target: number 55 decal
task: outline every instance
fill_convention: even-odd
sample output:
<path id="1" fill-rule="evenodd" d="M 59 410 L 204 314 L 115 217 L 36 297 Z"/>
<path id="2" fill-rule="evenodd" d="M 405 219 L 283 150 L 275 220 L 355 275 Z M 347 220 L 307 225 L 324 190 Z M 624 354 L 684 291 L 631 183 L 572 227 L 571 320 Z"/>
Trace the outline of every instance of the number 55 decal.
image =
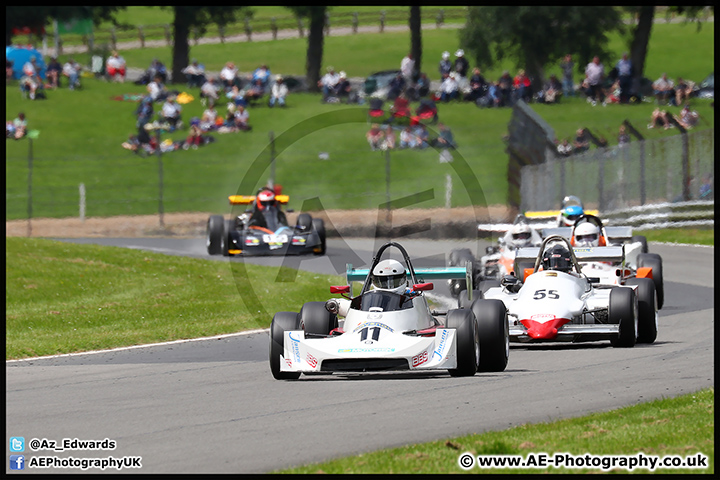
<path id="1" fill-rule="evenodd" d="M 537 290 L 534 294 L 533 299 L 537 300 L 542 299 L 546 297 L 546 290 L 544 289 L 539 289 L 541 290 Z M 558 290 L 547 290 L 547 298 L 552 299 L 559 299 L 559 295 L 557 291 Z"/>

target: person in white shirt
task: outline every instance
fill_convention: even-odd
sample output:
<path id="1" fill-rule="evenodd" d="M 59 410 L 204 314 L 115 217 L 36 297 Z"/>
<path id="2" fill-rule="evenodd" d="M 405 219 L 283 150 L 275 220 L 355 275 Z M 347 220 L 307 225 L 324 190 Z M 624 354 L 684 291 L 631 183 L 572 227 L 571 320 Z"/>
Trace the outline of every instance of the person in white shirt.
<path id="1" fill-rule="evenodd" d="M 287 85 L 285 85 L 282 76 L 278 75 L 274 84 L 272 87 L 269 102 L 269 107 L 274 107 L 275 103 L 278 103 L 282 107 L 286 107 L 285 99 L 288 93 Z"/>
<path id="2" fill-rule="evenodd" d="M 674 84 L 672 80 L 668 79 L 667 74 L 663 73 L 660 78 L 653 83 L 653 88 L 656 98 L 659 106 L 661 102 L 665 103 L 673 92 Z"/>
<path id="3" fill-rule="evenodd" d="M 204 67 L 198 63 L 197 59 L 193 59 L 191 63 L 181 71 L 185 75 L 188 83 L 188 87 L 201 87 L 205 82 L 205 74 Z"/>
<path id="4" fill-rule="evenodd" d="M 165 99 L 167 95 L 164 85 L 161 82 L 161 78 L 158 74 L 146 87 L 149 94 L 153 102 L 159 101 Z"/>
<path id="5" fill-rule="evenodd" d="M 26 76 L 33 77 L 37 72 L 36 56 L 31 56 L 28 62 L 26 62 L 23 66 L 23 74 Z"/>
<path id="6" fill-rule="evenodd" d="M 447 102 L 458 97 L 458 85 L 456 79 L 456 72 L 450 72 L 450 74 L 446 75 L 441 85 L 441 101 Z"/>
<path id="7" fill-rule="evenodd" d="M 210 102 L 216 102 L 219 98 L 217 86 L 216 86 L 214 77 L 208 77 L 206 81 L 202 84 L 201 89 L 201 101 L 204 103 L 208 98 Z"/>
<path id="8" fill-rule="evenodd" d="M 600 62 L 599 57 L 595 56 L 591 62 L 586 67 L 585 72 L 589 93 L 588 98 L 594 107 L 598 102 L 602 102 L 604 99 L 604 93 L 601 85 L 604 78 L 604 67 Z"/>
<path id="9" fill-rule="evenodd" d="M 321 87 L 323 91 L 323 100 L 325 100 L 331 95 L 335 93 L 335 89 L 340 80 L 339 75 L 335 73 L 334 67 L 331 66 L 327 67 L 327 72 L 321 79 L 318 83 L 318 87 Z"/>
<path id="10" fill-rule="evenodd" d="M 233 62 L 227 62 L 223 68 L 220 73 L 220 78 L 224 86 L 226 91 L 231 89 L 235 83 L 237 77 L 238 71 Z"/>
<path id="11" fill-rule="evenodd" d="M 120 82 L 124 84 L 126 73 L 126 62 L 123 57 L 119 55 L 117 51 L 113 51 L 111 55 L 106 62 L 106 74 L 115 82 L 118 75 L 120 76 Z"/>
<path id="12" fill-rule="evenodd" d="M 175 96 L 169 96 L 164 104 L 163 103 L 161 114 L 163 118 L 166 122 L 170 124 L 170 131 L 174 131 L 175 129 L 179 127 L 178 123 L 180 120 L 180 115 L 182 108 L 175 100 Z"/>
<path id="13" fill-rule="evenodd" d="M 76 87 L 80 87 L 79 79 L 79 75 L 81 68 L 79 64 L 71 57 L 63 66 L 63 75 L 69 78 L 69 86 L 70 90 L 74 90 Z"/>
<path id="14" fill-rule="evenodd" d="M 243 105 L 238 105 L 236 110 L 234 114 L 234 119 L 235 127 L 240 130 L 247 131 L 251 129 L 248 123 L 249 119 L 249 112 L 245 109 Z"/>
<path id="15" fill-rule="evenodd" d="M 402 74 L 406 81 L 406 82 L 411 83 L 415 62 L 413 58 L 411 51 L 407 56 L 402 59 L 400 69 Z"/>

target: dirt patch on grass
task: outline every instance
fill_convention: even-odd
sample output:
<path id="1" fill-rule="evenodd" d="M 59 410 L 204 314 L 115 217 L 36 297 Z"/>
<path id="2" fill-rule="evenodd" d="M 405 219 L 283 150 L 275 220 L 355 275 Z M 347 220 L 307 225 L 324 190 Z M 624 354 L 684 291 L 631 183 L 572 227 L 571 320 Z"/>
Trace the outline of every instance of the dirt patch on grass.
<path id="1" fill-rule="evenodd" d="M 23 220 L 6 221 L 6 236 L 24 236 L 61 238 L 124 237 L 128 238 L 161 236 L 200 237 L 205 235 L 208 213 L 168 213 L 163 216 L 163 223 L 161 227 L 159 215 L 137 216 L 119 216 L 103 218 L 93 217 L 82 221 L 78 218 L 38 218 L 31 221 Z M 428 236 L 469 237 L 474 236 L 477 222 L 499 222 L 508 220 L 508 208 L 503 206 L 492 206 L 486 209 L 467 207 L 447 209 L 442 208 L 430 209 L 403 209 L 392 212 L 392 225 L 398 233 L 402 233 L 404 228 L 425 228 Z M 371 210 L 326 210 L 312 215 L 324 219 L 329 236 L 374 236 L 379 224 L 384 231 L 391 226 L 386 222 L 387 216 L 385 211 Z M 288 222 L 293 225 L 298 213 L 288 213 Z"/>

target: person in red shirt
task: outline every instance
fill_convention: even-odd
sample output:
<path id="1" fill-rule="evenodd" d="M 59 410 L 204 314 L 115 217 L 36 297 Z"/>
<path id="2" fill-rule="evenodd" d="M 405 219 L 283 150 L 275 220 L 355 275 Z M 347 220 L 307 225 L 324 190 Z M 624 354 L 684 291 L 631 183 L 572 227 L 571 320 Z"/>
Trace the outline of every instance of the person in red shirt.
<path id="1" fill-rule="evenodd" d="M 531 83 L 529 77 L 525 74 L 525 70 L 519 69 L 518 74 L 514 77 L 513 84 L 513 88 L 516 100 L 520 100 L 521 99 L 528 103 L 529 103 L 532 96 Z"/>

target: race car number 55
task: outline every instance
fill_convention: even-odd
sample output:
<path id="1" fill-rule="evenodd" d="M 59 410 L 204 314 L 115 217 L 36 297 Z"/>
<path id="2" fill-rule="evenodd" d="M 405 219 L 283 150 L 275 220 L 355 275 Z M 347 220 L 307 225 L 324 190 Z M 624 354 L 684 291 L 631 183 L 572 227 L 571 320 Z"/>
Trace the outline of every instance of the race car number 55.
<path id="1" fill-rule="evenodd" d="M 537 300 L 542 299 L 546 297 L 546 289 L 539 289 L 541 290 L 537 290 L 534 294 L 533 299 Z M 558 290 L 547 290 L 547 298 L 552 299 L 559 299 L 559 295 L 557 291 Z"/>

